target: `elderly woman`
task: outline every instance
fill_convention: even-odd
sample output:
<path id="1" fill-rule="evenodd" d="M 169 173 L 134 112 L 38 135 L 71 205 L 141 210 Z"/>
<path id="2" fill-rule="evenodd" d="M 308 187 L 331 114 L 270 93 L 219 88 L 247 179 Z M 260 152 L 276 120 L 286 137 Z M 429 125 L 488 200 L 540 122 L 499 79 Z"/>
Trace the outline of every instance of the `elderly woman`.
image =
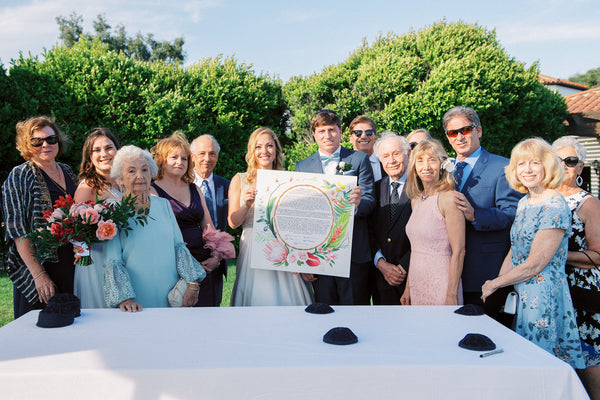
<path id="1" fill-rule="evenodd" d="M 407 284 L 400 301 L 404 305 L 455 305 L 462 304 L 462 294 L 461 277 L 465 251 L 465 219 L 463 214 L 457 207 L 453 199 L 454 182 L 447 154 L 438 140 L 423 141 L 412 150 L 408 170 L 406 191 L 412 205 L 412 214 L 406 226 L 406 232 L 411 244 L 410 268 Z"/>
<path id="2" fill-rule="evenodd" d="M 12 170 L 3 185 L 3 214 L 6 225 L 6 238 L 9 242 L 8 259 L 8 274 L 13 282 L 14 314 L 16 319 L 31 310 L 40 308 L 56 293 L 73 293 L 74 259 L 73 248 L 69 245 L 61 246 L 53 259 L 40 264 L 34 258 L 34 250 L 30 245 L 30 240 L 23 237 L 34 229 L 35 225 L 43 222 L 42 212 L 52 209 L 55 201 L 61 196 L 74 195 L 76 178 L 69 166 L 56 161 L 56 157 L 65 151 L 65 136 L 52 120 L 46 117 L 36 117 L 17 123 L 16 128 L 17 133 L 16 144 L 21 156 L 27 161 Z"/>
<path id="3" fill-rule="evenodd" d="M 236 277 L 231 299 L 231 306 L 251 306 L 306 305 L 312 303 L 312 293 L 308 285 L 299 274 L 293 274 L 289 272 L 258 269 L 252 269 L 250 265 L 252 244 L 252 229 L 254 217 L 254 203 L 256 191 L 256 174 L 258 169 L 282 169 L 282 152 L 280 143 L 274 132 L 268 128 L 258 128 L 250 136 L 248 143 L 246 158 L 248 165 L 247 173 L 238 173 L 232 179 L 229 191 L 229 212 L 228 217 L 229 225 L 234 229 L 243 224 L 243 229 L 237 261 Z"/>
<path id="4" fill-rule="evenodd" d="M 171 207 L 167 200 L 149 195 L 151 180 L 156 174 L 158 169 L 149 152 L 131 145 L 122 147 L 116 154 L 111 171 L 111 177 L 117 181 L 125 191 L 125 195 L 135 196 L 137 210 L 150 209 L 146 225 L 133 225 L 131 231 L 121 233 L 106 245 L 105 258 L 104 287 L 105 299 L 109 307 L 119 306 L 122 311 L 132 312 L 141 311 L 143 307 L 168 307 L 167 295 L 181 277 L 189 284 L 183 298 L 183 306 L 192 306 L 198 301 L 198 280 L 205 278 L 205 272 L 201 265 L 193 259 L 184 242 Z"/>
<path id="5" fill-rule="evenodd" d="M 194 173 L 190 146 L 184 135 L 180 132 L 176 132 L 172 135 L 158 142 L 154 152 L 155 158 L 158 168 L 158 173 L 152 185 L 158 196 L 168 200 L 172 208 L 186 244 L 192 255 L 201 263 L 207 274 L 208 279 L 204 279 L 200 285 L 197 306 L 220 306 L 214 302 L 216 288 L 212 286 L 213 281 L 209 275 L 220 264 L 221 258 L 210 255 L 210 250 L 204 249 L 203 232 L 206 227 L 213 224 L 202 193 L 194 183 Z"/>
<path id="6" fill-rule="evenodd" d="M 586 155 L 586 150 L 574 137 L 562 137 L 554 142 L 552 146 L 555 152 L 561 160 L 564 168 L 565 176 L 558 190 L 565 199 L 571 211 L 572 217 L 572 229 L 569 240 L 566 270 L 576 316 L 586 368 L 578 372 L 592 399 L 600 398 L 600 241 L 600 201 L 578 186 Z"/>
<path id="7" fill-rule="evenodd" d="M 114 157 L 120 146 L 119 141 L 110 130 L 103 128 L 95 128 L 88 136 L 83 146 L 82 160 L 79 174 L 80 182 L 74 196 L 76 202 L 103 200 L 114 201 L 122 195 L 116 182 L 110 175 Z M 107 306 L 104 300 L 103 285 L 103 255 L 104 243 L 94 243 L 90 249 L 90 254 L 94 263 L 86 266 L 76 266 L 75 270 L 74 289 L 75 294 L 81 299 L 81 308 L 106 308 Z"/>
<path id="8" fill-rule="evenodd" d="M 519 201 L 515 219 L 510 232 L 511 248 L 504 261 L 497 278 L 486 281 L 482 287 L 483 300 L 498 289 L 510 285 L 514 286 L 519 295 L 516 322 L 516 332 L 576 368 L 584 368 L 584 362 L 576 322 L 564 268 L 567 257 L 568 239 L 571 228 L 571 213 L 564 199 L 556 190 L 563 178 L 564 171 L 550 145 L 541 138 L 523 140 L 513 148 L 509 164 L 505 169 L 507 179 L 512 188 L 526 195 Z"/>

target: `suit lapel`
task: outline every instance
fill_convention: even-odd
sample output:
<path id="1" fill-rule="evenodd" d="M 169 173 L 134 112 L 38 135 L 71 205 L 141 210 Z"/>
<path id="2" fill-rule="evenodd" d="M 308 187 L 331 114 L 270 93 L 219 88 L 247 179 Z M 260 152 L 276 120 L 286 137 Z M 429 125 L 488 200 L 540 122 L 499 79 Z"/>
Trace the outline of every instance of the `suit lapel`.
<path id="1" fill-rule="evenodd" d="M 489 154 L 483 147 L 480 155 L 472 170 L 461 191 L 463 194 L 468 189 L 476 185 L 478 182 L 482 173 L 485 169 L 488 162 Z"/>
<path id="2" fill-rule="evenodd" d="M 319 153 L 318 151 L 306 159 L 309 163 L 308 167 L 311 172 L 318 173 L 324 173 L 323 168 Z"/>

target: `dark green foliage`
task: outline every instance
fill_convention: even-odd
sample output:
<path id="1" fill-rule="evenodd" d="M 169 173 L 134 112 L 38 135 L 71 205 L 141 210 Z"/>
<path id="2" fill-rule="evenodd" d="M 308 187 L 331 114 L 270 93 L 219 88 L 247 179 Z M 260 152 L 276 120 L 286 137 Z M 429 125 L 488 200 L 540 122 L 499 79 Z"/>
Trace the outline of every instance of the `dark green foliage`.
<path id="1" fill-rule="evenodd" d="M 56 47 L 44 54 L 44 62 L 34 58 L 19 58 L 11 68 L 9 75 L 0 73 L 0 122 L 0 130 L 4 177 L 14 165 L 23 162 L 15 148 L 15 123 L 36 114 L 54 116 L 62 129 L 71 137 L 71 150 L 60 158 L 78 170 L 82 145 L 88 131 L 97 126 L 109 128 L 119 136 L 123 144 L 134 144 L 148 149 L 177 129 L 183 131 L 190 140 L 203 133 L 212 133 L 221 145 L 221 153 L 216 172 L 228 178 L 247 168 L 244 159 L 247 140 L 251 132 L 259 126 L 269 126 L 277 132 L 283 132 L 281 124 L 284 107 L 281 91 L 281 83 L 266 76 L 256 76 L 251 67 L 232 58 L 218 58 L 204 60 L 186 69 L 174 64 L 141 62 L 109 50 L 108 46 L 96 38 L 93 42 L 84 39 L 71 48 Z"/>
<path id="2" fill-rule="evenodd" d="M 306 77 L 295 77 L 285 84 L 283 92 L 290 111 L 292 135 L 301 143 L 286 149 L 288 168 L 310 151 L 305 143 L 312 143 L 310 119 L 320 109 L 327 108 L 335 110 L 342 118 L 344 131 L 353 118 L 359 115 L 367 115 L 375 121 L 380 130 L 390 130 L 403 134 L 418 128 L 427 128 L 450 149 L 443 134 L 442 117 L 447 110 L 456 105 L 470 106 L 478 111 L 484 128 L 482 145 L 494 153 L 508 156 L 512 147 L 520 140 L 532 136 L 541 136 L 550 141 L 564 133 L 563 123 L 567 114 L 566 105 L 559 95 L 548 90 L 539 82 L 537 64 L 527 68 L 506 54 L 497 41 L 495 33 L 477 25 L 440 21 L 420 31 L 399 36 L 392 34 L 378 37 L 371 45 L 364 43 L 342 63 L 325 68 L 321 73 Z"/>
<path id="3" fill-rule="evenodd" d="M 159 42 L 155 40 L 153 34 L 142 35 L 139 31 L 134 37 L 128 37 L 124 25 L 118 25 L 115 29 L 113 33 L 110 32 L 111 28 L 103 15 L 98 15 L 97 20 L 93 22 L 95 34 L 83 34 L 83 17 L 74 12 L 68 17 L 64 17 L 60 16 L 56 18 L 60 33 L 59 37 L 65 47 L 70 48 L 83 39 L 92 40 L 96 38 L 107 45 L 109 49 L 118 53 L 122 53 L 131 59 L 143 61 L 156 61 L 161 60 L 167 62 L 181 63 L 186 59 L 183 51 L 184 39 L 181 37 L 174 39 L 173 42 L 165 41 Z"/>
<path id="4" fill-rule="evenodd" d="M 573 76 L 569 78 L 569 80 L 576 83 L 588 85 L 589 89 L 600 86 L 600 68 L 595 68 L 597 69 L 592 69 L 583 74 L 578 74 Z"/>

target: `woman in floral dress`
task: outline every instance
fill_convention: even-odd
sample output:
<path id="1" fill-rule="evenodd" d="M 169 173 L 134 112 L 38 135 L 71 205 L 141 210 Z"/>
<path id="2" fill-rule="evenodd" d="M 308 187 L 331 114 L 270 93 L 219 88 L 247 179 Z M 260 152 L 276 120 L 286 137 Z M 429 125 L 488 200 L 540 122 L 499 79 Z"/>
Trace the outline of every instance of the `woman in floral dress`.
<path id="1" fill-rule="evenodd" d="M 514 222 L 511 229 L 511 248 L 496 279 L 486 281 L 482 287 L 483 301 L 497 289 L 510 285 L 514 286 L 519 295 L 519 304 L 517 309 L 516 332 L 576 368 L 584 368 L 584 363 L 575 316 L 564 268 L 567 257 L 568 239 L 571 228 L 571 213 L 564 199 L 556 190 L 563 178 L 564 172 L 559 160 L 554 154 L 550 145 L 540 138 L 523 140 L 512 150 L 510 162 L 506 169 L 507 180 L 514 189 L 526 194 L 519 202 Z"/>

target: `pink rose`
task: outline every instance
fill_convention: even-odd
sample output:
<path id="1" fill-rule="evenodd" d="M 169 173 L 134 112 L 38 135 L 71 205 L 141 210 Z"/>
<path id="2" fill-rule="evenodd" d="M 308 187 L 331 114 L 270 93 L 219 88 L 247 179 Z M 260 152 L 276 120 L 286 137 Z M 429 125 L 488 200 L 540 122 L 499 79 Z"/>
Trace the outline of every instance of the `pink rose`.
<path id="1" fill-rule="evenodd" d="M 278 263 L 285 262 L 287 258 L 288 252 L 285 246 L 277 239 L 274 239 L 267 243 L 264 249 L 264 252 L 267 259 L 268 260 L 274 263 Z"/>
<path id="2" fill-rule="evenodd" d="M 59 220 L 63 218 L 65 215 L 64 211 L 62 209 L 58 208 L 52 212 L 51 216 L 48 221 L 49 222 L 54 222 L 55 220 Z"/>
<path id="3" fill-rule="evenodd" d="M 86 208 L 78 211 L 83 223 L 90 224 L 94 224 L 98 222 L 100 218 L 98 212 L 93 208 Z"/>
<path id="4" fill-rule="evenodd" d="M 298 256 L 300 261 L 306 262 L 308 260 L 308 256 L 306 252 L 300 252 Z"/>
<path id="5" fill-rule="evenodd" d="M 96 231 L 96 236 L 100 241 L 108 240 L 112 239 L 117 233 L 117 228 L 115 223 L 111 220 L 107 220 L 105 221 L 101 221 L 98 223 L 98 227 Z"/>
<path id="6" fill-rule="evenodd" d="M 296 262 L 298 259 L 298 257 L 296 253 L 292 252 L 288 254 L 287 258 L 287 262 L 291 264 L 296 263 Z"/>
<path id="7" fill-rule="evenodd" d="M 107 208 L 102 204 L 98 203 L 100 204 L 95 204 L 93 207 L 96 212 L 101 213 Z"/>

